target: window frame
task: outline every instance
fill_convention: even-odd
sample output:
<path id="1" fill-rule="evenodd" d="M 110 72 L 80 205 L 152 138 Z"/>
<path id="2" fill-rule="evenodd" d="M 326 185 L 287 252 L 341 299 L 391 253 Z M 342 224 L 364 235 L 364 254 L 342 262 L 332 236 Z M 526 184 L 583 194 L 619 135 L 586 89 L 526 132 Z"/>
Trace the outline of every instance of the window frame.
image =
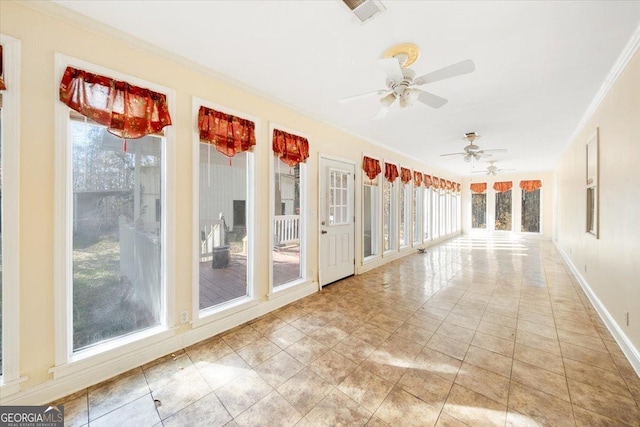
<path id="1" fill-rule="evenodd" d="M 365 264 L 381 257 L 384 251 L 384 237 L 382 233 L 384 229 L 383 218 L 383 200 L 384 168 L 373 180 L 369 180 L 364 170 L 361 170 L 362 178 L 361 208 L 362 213 L 361 230 L 362 263 Z M 365 211 L 364 188 L 368 181 L 377 182 L 377 185 L 370 187 L 375 187 L 378 201 L 376 208 L 377 224 L 372 224 L 372 232 L 377 232 L 377 234 L 374 240 L 372 235 L 372 241 L 375 240 L 376 245 L 372 245 L 372 248 L 375 248 L 375 253 L 369 256 L 364 256 L 364 243 Z M 384 162 L 380 158 L 363 153 L 362 157 L 368 157 L 378 161 L 381 166 L 384 166 Z"/>
<path id="2" fill-rule="evenodd" d="M 2 368 L 0 372 L 0 394 L 9 395 L 19 391 L 19 384 L 27 379 L 20 376 L 19 366 L 20 358 L 20 193 L 20 91 L 16 89 L 20 87 L 21 41 L 0 33 L 0 42 L 3 46 L 4 62 L 4 74 L 8 87 L 2 94 L 3 101 L 2 116 L 2 168 L 3 180 L 11 185 L 3 185 L 2 193 L 2 254 L 2 328 L 0 332 L 2 336 Z"/>
<path id="3" fill-rule="evenodd" d="M 256 225 L 254 208 L 256 204 L 256 175 L 255 170 L 257 153 L 259 149 L 260 131 L 260 121 L 257 117 L 193 96 L 192 101 L 192 159 L 194 167 L 192 169 L 193 190 L 192 235 L 192 295 L 191 324 L 194 329 L 258 304 L 258 300 L 256 296 L 255 269 L 255 232 Z M 247 228 L 247 294 L 239 298 L 200 310 L 199 305 L 199 289 L 200 285 L 199 276 L 200 241 L 199 216 L 200 188 L 200 168 L 196 166 L 200 161 L 200 137 L 198 129 L 198 114 L 200 106 L 202 106 L 252 121 L 255 127 L 256 143 L 252 150 L 247 152 L 247 176 L 246 223 L 250 225 Z"/>
<path id="4" fill-rule="evenodd" d="M 539 219 L 538 217 L 539 225 L 539 232 L 534 232 L 522 231 L 523 223 L 523 217 L 522 202 L 524 199 L 523 195 L 525 194 L 525 191 L 520 188 L 520 198 L 519 202 L 520 208 L 520 214 L 519 228 L 518 233 L 526 235 L 544 235 L 543 226 L 544 226 L 543 222 L 544 214 L 543 216 L 544 194 L 543 186 L 536 190 L 539 191 Z"/>
<path id="5" fill-rule="evenodd" d="M 175 230 L 175 131 L 172 126 L 165 127 L 162 154 L 163 175 L 161 179 L 161 196 L 164 203 L 162 207 L 161 264 L 162 308 L 160 324 L 154 327 L 107 340 L 103 343 L 73 352 L 73 276 L 72 269 L 73 261 L 72 232 L 73 227 L 72 184 L 72 148 L 68 142 L 70 127 L 69 116 L 70 108 L 56 99 L 54 107 L 55 111 L 55 141 L 54 214 L 54 284 L 55 367 L 51 369 L 55 378 L 67 375 L 77 369 L 81 369 L 109 357 L 113 357 L 111 352 L 115 350 L 122 354 L 144 347 L 146 343 L 152 342 L 160 338 L 173 335 L 172 327 L 175 323 L 174 306 L 174 288 L 175 284 L 174 267 L 175 254 L 174 234 L 171 230 Z M 153 90 L 166 95 L 169 111 L 175 118 L 175 90 L 114 70 L 55 52 L 54 56 L 55 72 L 54 88 L 57 93 L 62 76 L 67 66 L 79 68 L 95 73 L 105 75 Z"/>
<path id="6" fill-rule="evenodd" d="M 423 190 L 423 231 L 422 229 L 423 237 L 423 242 L 427 242 L 433 239 L 431 228 L 432 214 L 432 187 L 427 187 L 425 186 Z"/>
<path id="7" fill-rule="evenodd" d="M 412 189 L 412 236 L 413 246 L 418 246 L 424 243 L 424 233 L 423 229 L 424 217 L 423 196 L 422 185 L 418 186 L 417 187 L 414 182 Z M 416 240 L 416 234 L 420 238 Z"/>
<path id="8" fill-rule="evenodd" d="M 383 168 L 383 176 L 382 201 L 381 205 L 382 209 L 381 225 L 382 235 L 382 256 L 388 256 L 393 253 L 397 253 L 400 247 L 399 236 L 399 199 L 398 192 L 400 177 L 398 176 L 393 182 L 389 182 L 384 175 L 385 168 Z M 384 211 L 385 204 L 384 195 L 384 187 L 387 183 L 391 186 L 390 193 L 390 203 L 389 212 L 390 216 L 389 223 L 389 249 L 384 249 L 384 228 L 385 224 Z M 400 172 L 400 166 L 396 163 L 384 161 L 383 160 L 382 165 L 390 164 L 394 164 Z"/>
<path id="9" fill-rule="evenodd" d="M 493 186 L 490 187 L 493 193 L 493 219 L 491 227 L 491 232 L 502 233 L 514 233 L 515 231 L 514 199 L 515 195 L 513 184 L 513 181 L 509 181 L 512 182 L 512 187 L 509 191 L 499 192 L 493 189 Z M 496 224 L 498 213 L 498 198 L 501 197 L 500 195 L 506 193 L 510 193 L 510 216 L 511 214 L 510 228 L 506 230 L 500 230 L 496 228 Z"/>
<path id="10" fill-rule="evenodd" d="M 395 181 L 399 182 L 399 189 L 397 192 L 397 203 L 398 207 L 397 220 L 398 226 L 397 239 L 398 249 L 401 250 L 408 248 L 412 245 L 413 240 L 412 225 L 412 208 L 413 186 L 413 173 L 412 178 L 407 184 L 403 183 L 400 177 Z M 400 203 L 401 200 L 400 193 L 404 194 L 402 199 L 404 206 Z M 404 238 L 403 242 L 400 238 L 401 232 L 403 232 Z M 404 219 L 401 214 L 404 212 Z M 402 229 L 404 224 L 404 231 Z"/>
<path id="11" fill-rule="evenodd" d="M 309 264 L 308 237 L 309 188 L 308 181 L 308 167 L 307 163 L 310 157 L 304 162 L 299 163 L 300 169 L 300 221 L 299 225 L 300 269 L 300 277 L 291 281 L 275 286 L 273 275 L 274 220 L 275 196 L 275 184 L 276 156 L 272 149 L 273 145 L 273 134 L 276 129 L 295 135 L 303 137 L 307 139 L 311 146 L 310 136 L 304 133 L 272 122 L 269 126 L 270 180 L 269 202 L 270 210 L 269 233 L 270 239 L 269 264 L 269 288 L 268 299 L 276 295 L 292 291 L 309 282 L 309 278 L 307 268 Z M 257 134 L 257 122 L 256 124 L 256 136 Z"/>

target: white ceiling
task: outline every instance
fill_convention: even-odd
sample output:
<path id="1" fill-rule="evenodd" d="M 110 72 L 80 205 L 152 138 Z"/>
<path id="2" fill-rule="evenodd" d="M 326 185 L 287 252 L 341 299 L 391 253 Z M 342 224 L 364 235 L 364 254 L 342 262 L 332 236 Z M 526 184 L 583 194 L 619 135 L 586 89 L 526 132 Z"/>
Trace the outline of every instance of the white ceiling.
<path id="1" fill-rule="evenodd" d="M 460 138 L 466 132 L 475 131 L 484 136 L 476 142 L 483 148 L 507 148 L 509 153 L 493 155 L 499 168 L 513 168 L 518 172 L 552 170 L 602 83 L 640 23 L 640 2 L 634 1 L 416 1 L 382 0 L 388 10 L 362 25 L 340 0 L 304 1 L 84 1 L 54 0 L 60 4 L 218 72 L 322 120 L 452 172 L 467 175 L 472 167 L 461 159 L 445 159 L 439 154 L 460 151 L 466 143 Z M 476 72 L 422 87 L 450 101 L 438 111 L 422 105 L 391 111 L 383 120 L 370 120 L 380 106 L 375 97 L 339 104 L 339 98 L 384 88 L 385 76 L 376 62 L 387 48 L 406 41 L 419 45 L 422 55 L 411 68 L 420 75 L 465 59 L 474 60 Z"/>

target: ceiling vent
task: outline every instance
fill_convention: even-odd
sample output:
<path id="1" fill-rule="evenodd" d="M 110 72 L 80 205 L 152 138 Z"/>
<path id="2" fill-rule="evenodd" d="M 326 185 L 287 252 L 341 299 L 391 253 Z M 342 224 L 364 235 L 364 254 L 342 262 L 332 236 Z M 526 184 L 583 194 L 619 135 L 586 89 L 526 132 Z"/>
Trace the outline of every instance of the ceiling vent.
<path id="1" fill-rule="evenodd" d="M 342 0 L 357 18 L 363 23 L 367 21 L 371 18 L 385 11 L 386 9 L 382 3 L 378 0 Z"/>

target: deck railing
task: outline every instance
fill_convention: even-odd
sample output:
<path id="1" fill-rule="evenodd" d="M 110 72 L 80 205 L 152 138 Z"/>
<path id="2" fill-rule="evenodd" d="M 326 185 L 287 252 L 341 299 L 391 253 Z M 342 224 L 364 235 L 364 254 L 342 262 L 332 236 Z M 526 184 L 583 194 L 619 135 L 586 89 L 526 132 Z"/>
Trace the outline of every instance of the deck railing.
<path id="1" fill-rule="evenodd" d="M 300 215 L 276 215 L 274 219 L 274 245 L 280 245 L 294 243 L 298 243 L 300 238 Z"/>
<path id="2" fill-rule="evenodd" d="M 226 234 L 224 220 L 220 219 L 206 219 L 204 220 L 200 219 L 200 261 L 203 262 L 212 260 L 213 252 L 213 248 L 225 245 L 225 232 Z"/>

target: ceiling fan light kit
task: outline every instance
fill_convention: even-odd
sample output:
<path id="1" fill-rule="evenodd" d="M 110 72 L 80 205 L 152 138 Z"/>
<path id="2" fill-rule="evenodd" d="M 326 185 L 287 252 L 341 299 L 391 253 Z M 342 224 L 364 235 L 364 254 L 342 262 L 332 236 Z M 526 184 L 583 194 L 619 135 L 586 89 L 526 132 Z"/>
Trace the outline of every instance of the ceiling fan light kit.
<path id="1" fill-rule="evenodd" d="M 383 104 L 374 119 L 383 118 L 396 102 L 402 108 L 414 105 L 416 101 L 436 109 L 445 105 L 449 100 L 415 87 L 422 85 L 468 73 L 474 71 L 475 67 L 471 60 L 466 60 L 432 72 L 416 77 L 416 73 L 409 67 L 420 57 L 420 51 L 417 45 L 409 42 L 393 46 L 385 51 L 378 63 L 387 76 L 385 83 L 388 88 L 341 99 L 341 103 L 347 102 L 370 96 L 383 96 L 379 101 Z"/>
<path id="2" fill-rule="evenodd" d="M 482 149 L 477 145 L 473 143 L 482 136 L 474 132 L 465 133 L 462 139 L 468 142 L 469 144 L 463 148 L 463 152 L 452 153 L 442 154 L 443 157 L 448 156 L 454 156 L 458 157 L 462 156 L 464 161 L 468 163 L 474 160 L 479 161 L 483 157 L 488 157 L 492 155 L 492 153 L 499 152 L 507 152 L 507 149 Z"/>

